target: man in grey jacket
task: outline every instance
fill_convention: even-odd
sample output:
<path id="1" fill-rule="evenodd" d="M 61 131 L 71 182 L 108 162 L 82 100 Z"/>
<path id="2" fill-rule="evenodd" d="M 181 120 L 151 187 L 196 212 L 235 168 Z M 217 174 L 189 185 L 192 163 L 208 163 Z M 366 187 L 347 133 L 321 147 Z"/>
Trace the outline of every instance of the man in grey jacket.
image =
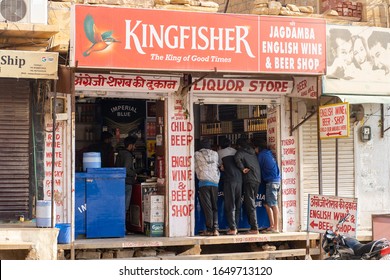
<path id="1" fill-rule="evenodd" d="M 199 181 L 199 200 L 205 217 L 206 229 L 208 229 L 199 235 L 204 236 L 219 236 L 218 211 L 218 186 L 220 178 L 220 173 L 218 165 L 218 153 L 211 149 L 211 145 L 210 140 L 206 138 L 201 141 L 200 146 L 200 150 L 195 152 L 195 169 L 196 175 Z"/>
<path id="2" fill-rule="evenodd" d="M 235 155 L 235 160 L 238 168 L 242 171 L 243 175 L 243 180 L 244 204 L 247 214 L 249 223 L 251 228 L 245 234 L 259 234 L 257 220 L 256 207 L 256 203 L 255 203 L 258 192 L 258 190 L 261 180 L 261 176 L 259 164 L 254 148 L 251 147 L 246 138 L 239 138 L 237 142 L 238 149 Z"/>

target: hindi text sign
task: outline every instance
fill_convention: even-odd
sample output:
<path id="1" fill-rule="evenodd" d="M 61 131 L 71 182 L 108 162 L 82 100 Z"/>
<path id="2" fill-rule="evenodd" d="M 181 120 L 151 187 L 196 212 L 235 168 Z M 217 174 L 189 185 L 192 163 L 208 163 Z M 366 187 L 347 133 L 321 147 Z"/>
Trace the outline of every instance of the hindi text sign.
<path id="1" fill-rule="evenodd" d="M 357 198 L 343 198 L 334 196 L 316 195 L 309 194 L 307 231 L 312 232 L 323 233 L 327 230 L 336 230 L 336 226 L 340 219 L 344 217 L 348 214 L 350 215 L 339 229 L 339 233 L 351 236 L 356 236 L 357 210 Z"/>

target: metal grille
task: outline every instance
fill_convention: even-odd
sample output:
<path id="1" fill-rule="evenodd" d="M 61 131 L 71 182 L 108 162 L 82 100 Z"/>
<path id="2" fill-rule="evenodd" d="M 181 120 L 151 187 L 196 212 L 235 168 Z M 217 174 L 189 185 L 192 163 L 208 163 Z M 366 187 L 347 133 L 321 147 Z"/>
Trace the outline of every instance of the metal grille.
<path id="1" fill-rule="evenodd" d="M 29 109 L 29 85 L 28 81 L 12 79 L 4 79 L 0 81 L 0 173 L 0 219 L 16 219 L 21 215 L 28 215 L 29 207 L 29 179 L 30 175 L 29 166 L 29 130 L 30 126 Z"/>
<path id="2" fill-rule="evenodd" d="M 17 22 L 21 20 L 26 16 L 27 10 L 27 6 L 25 0 L 2 0 L 0 6 L 0 13 L 3 18 L 8 21 L 13 22 Z"/>
<path id="3" fill-rule="evenodd" d="M 307 229 L 307 220 L 308 194 L 319 194 L 318 171 L 318 158 L 317 135 L 317 118 L 314 116 L 304 124 L 301 129 L 302 135 L 302 179 L 301 177 L 303 208 L 301 224 L 303 229 Z M 352 123 L 350 130 L 350 136 L 347 138 L 338 138 L 338 196 L 351 198 L 355 197 L 354 162 L 354 127 Z M 322 179 L 323 195 L 335 195 L 336 177 L 336 139 L 327 139 L 321 141 L 322 159 Z"/>

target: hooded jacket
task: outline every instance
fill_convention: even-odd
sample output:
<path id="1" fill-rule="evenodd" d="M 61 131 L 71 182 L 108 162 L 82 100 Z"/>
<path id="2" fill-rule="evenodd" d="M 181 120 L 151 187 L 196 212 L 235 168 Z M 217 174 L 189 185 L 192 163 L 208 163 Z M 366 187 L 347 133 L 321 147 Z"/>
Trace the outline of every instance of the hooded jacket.
<path id="1" fill-rule="evenodd" d="M 251 147 L 247 146 L 249 147 L 239 147 L 239 148 L 234 157 L 236 162 L 237 166 L 241 171 L 242 172 L 244 168 L 249 168 L 251 171 L 243 175 L 244 182 L 252 182 L 259 183 L 260 185 L 261 180 L 261 176 L 259 164 L 256 154 L 255 150 Z"/>
<path id="2" fill-rule="evenodd" d="M 273 155 L 271 150 L 265 149 L 258 154 L 258 161 L 261 168 L 261 172 L 262 178 L 266 183 L 279 183 L 281 180 L 279 168 L 276 161 L 275 157 Z"/>
<path id="3" fill-rule="evenodd" d="M 199 180 L 202 186 L 204 182 L 206 186 L 208 182 L 212 183 L 210 185 L 218 186 L 220 178 L 220 172 L 218 166 L 218 153 L 210 149 L 202 149 L 195 152 L 195 169 L 197 177 Z"/>
<path id="4" fill-rule="evenodd" d="M 126 169 L 126 173 L 125 184 L 128 185 L 132 185 L 136 182 L 136 178 L 137 174 L 136 173 L 134 164 L 135 158 L 133 154 L 133 153 L 126 149 L 118 150 L 118 154 L 116 160 L 115 166 L 118 167 L 125 167 Z"/>

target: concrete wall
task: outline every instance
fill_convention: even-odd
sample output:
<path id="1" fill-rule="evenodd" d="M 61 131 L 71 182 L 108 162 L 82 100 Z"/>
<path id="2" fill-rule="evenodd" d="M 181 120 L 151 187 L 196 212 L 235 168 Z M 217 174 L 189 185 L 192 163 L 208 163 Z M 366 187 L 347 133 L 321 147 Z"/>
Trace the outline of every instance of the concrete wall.
<path id="1" fill-rule="evenodd" d="M 10 227 L 8 228 L 0 228 L 0 259 L 19 259 L 42 260 L 57 260 L 57 238 L 59 230 L 56 228 L 28 228 Z M 33 249 L 28 252 L 19 252 L 16 249 L 27 243 L 32 243 Z M 2 244 L 3 245 L 8 247 L 14 245 L 15 249 L 11 249 L 3 250 Z"/>
<path id="2" fill-rule="evenodd" d="M 357 124 L 355 139 L 355 176 L 356 196 L 358 199 L 358 230 L 371 229 L 372 224 L 371 215 L 373 214 L 390 213 L 390 160 L 390 130 L 386 131 L 383 138 L 381 137 L 380 104 L 364 104 L 364 112 L 365 116 L 363 120 Z M 360 126 L 367 125 L 371 127 L 372 131 L 372 139 L 367 142 L 360 141 Z M 385 104 L 385 114 L 384 129 L 388 128 L 390 124 L 389 117 L 390 112 Z"/>

